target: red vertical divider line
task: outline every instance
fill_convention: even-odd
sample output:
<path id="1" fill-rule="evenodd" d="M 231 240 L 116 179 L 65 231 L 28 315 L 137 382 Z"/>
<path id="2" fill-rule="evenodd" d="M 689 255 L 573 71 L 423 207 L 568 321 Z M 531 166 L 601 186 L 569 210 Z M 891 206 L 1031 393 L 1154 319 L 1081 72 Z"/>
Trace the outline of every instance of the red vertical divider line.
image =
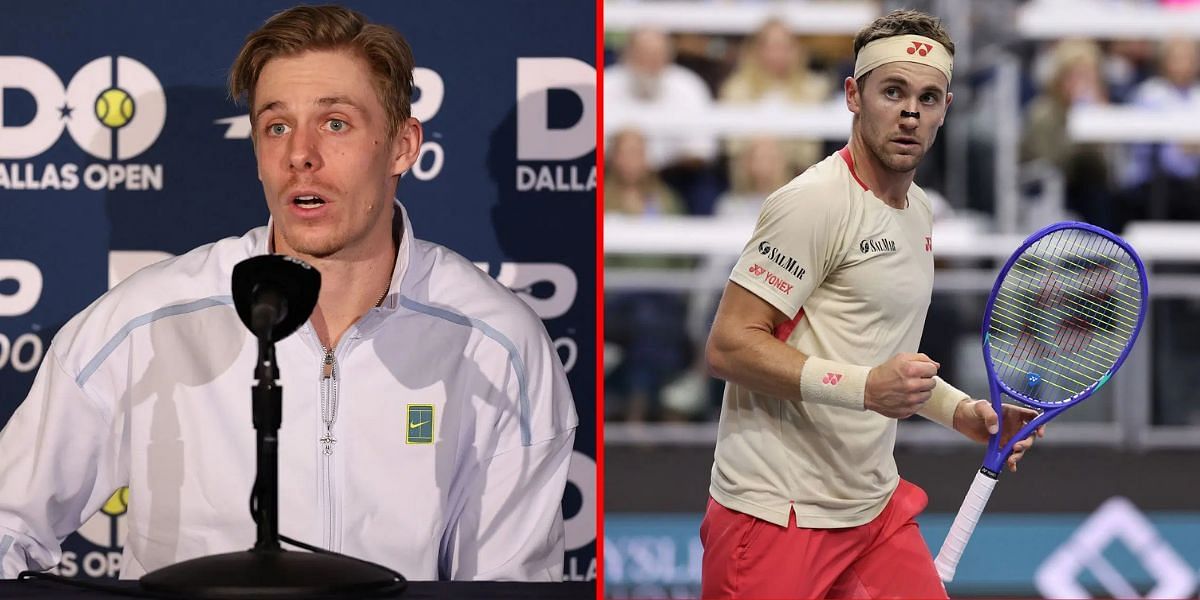
<path id="1" fill-rule="evenodd" d="M 603 82 L 604 54 L 604 0 L 595 0 L 596 128 L 596 188 L 594 197 L 596 226 L 596 358 L 595 362 L 596 450 L 596 539 L 595 543 L 596 567 L 596 598 L 600 600 L 604 597 L 604 445 L 604 323 L 604 212 L 603 207 L 604 175 Z"/>

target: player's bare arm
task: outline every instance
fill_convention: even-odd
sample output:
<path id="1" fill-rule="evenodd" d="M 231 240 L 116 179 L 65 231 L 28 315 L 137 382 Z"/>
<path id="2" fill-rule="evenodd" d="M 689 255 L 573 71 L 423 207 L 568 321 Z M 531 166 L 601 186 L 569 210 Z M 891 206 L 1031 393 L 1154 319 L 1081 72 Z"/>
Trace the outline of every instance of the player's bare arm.
<path id="1" fill-rule="evenodd" d="M 790 319 L 766 301 L 737 284 L 731 282 L 726 285 L 706 347 L 706 361 L 711 375 L 745 386 L 753 391 L 795 401 L 803 401 L 799 383 L 807 355 L 774 338 L 773 331 Z M 864 408 L 892 418 L 906 418 L 919 411 L 930 398 L 939 364 L 923 354 L 900 353 L 888 361 L 871 369 L 867 377 Z"/>
<path id="2" fill-rule="evenodd" d="M 709 372 L 716 377 L 737 383 L 757 392 L 794 401 L 802 401 L 799 383 L 806 355 L 776 339 L 773 334 L 775 328 L 790 319 L 769 303 L 736 283 L 728 282 L 720 302 L 706 347 L 706 361 Z"/>

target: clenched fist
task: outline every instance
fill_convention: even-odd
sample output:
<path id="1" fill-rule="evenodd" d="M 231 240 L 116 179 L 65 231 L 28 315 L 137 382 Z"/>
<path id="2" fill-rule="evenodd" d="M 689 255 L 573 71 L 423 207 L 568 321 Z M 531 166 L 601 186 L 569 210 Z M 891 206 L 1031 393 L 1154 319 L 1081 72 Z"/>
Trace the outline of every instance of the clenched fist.
<path id="1" fill-rule="evenodd" d="M 931 396 L 931 391 L 935 385 L 934 377 L 940 365 L 924 354 L 901 353 L 869 371 L 866 383 L 864 397 L 864 407 L 888 417 L 900 419 L 906 418 L 918 412 Z"/>

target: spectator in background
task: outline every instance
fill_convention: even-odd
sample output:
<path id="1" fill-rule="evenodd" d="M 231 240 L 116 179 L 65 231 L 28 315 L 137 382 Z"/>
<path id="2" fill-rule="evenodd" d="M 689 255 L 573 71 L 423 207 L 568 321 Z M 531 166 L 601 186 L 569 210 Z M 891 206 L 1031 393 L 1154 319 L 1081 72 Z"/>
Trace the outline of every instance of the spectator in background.
<path id="1" fill-rule="evenodd" d="M 1197 219 L 1200 215 L 1197 204 L 1197 195 L 1200 191 L 1197 178 L 1200 173 L 1200 146 L 1164 143 L 1135 145 L 1131 149 L 1131 155 L 1123 181 L 1128 193 L 1124 196 L 1122 221 L 1147 218 L 1158 219 Z M 1159 74 L 1136 87 L 1131 103 L 1143 108 L 1167 111 L 1200 108 L 1200 86 L 1197 81 L 1200 64 L 1197 42 L 1187 39 L 1171 39 L 1161 45 Z"/>
<path id="2" fill-rule="evenodd" d="M 1096 43 L 1085 40 L 1066 40 L 1056 45 L 1051 54 L 1049 77 L 1042 92 L 1028 105 L 1021 145 L 1022 162 L 1041 160 L 1053 165 L 1064 177 L 1067 208 L 1080 215 L 1084 220 L 1105 227 L 1113 227 L 1112 192 L 1107 158 L 1103 147 L 1095 144 L 1073 144 L 1067 134 L 1067 118 L 1072 107 L 1109 103 L 1101 69 L 1102 54 Z"/>
<path id="3" fill-rule="evenodd" d="M 605 346 L 616 350 L 618 366 L 606 377 L 606 420 L 642 421 L 661 418 L 662 410 L 659 395 L 664 385 L 685 369 L 689 361 L 689 344 L 684 325 L 684 299 L 676 294 L 641 290 L 626 292 L 606 292 Z M 677 196 L 661 180 L 651 167 L 647 156 L 649 144 L 638 130 L 628 129 L 616 134 L 607 145 L 604 203 L 606 213 L 615 213 L 653 218 L 657 216 L 683 214 L 684 210 Z M 666 269 L 690 267 L 690 259 L 662 256 L 606 256 L 605 269 Z"/>
<path id="4" fill-rule="evenodd" d="M 618 123 L 641 114 L 654 113 L 703 117 L 712 106 L 712 96 L 703 80 L 693 72 L 673 63 L 674 49 L 669 37 L 659 30 L 640 29 L 631 33 L 620 63 L 604 70 L 604 102 L 606 118 Z M 695 134 L 649 137 L 646 141 L 646 154 L 650 167 L 663 172 L 664 180 L 680 191 L 692 212 L 709 212 L 720 187 L 707 171 L 717 152 L 716 140 L 711 134 Z"/>
<path id="5" fill-rule="evenodd" d="M 800 170 L 785 154 L 785 144 L 771 137 L 758 137 L 741 141 L 741 150 L 731 162 L 730 176 L 731 182 L 731 190 L 718 201 L 717 215 L 743 215 L 755 218 L 761 210 L 762 202 L 768 195 L 781 187 L 798 174 Z"/>
<path id="6" fill-rule="evenodd" d="M 635 129 L 625 129 L 615 134 L 608 145 L 609 159 L 604 184 L 604 195 L 605 211 L 634 215 L 684 214 L 684 210 L 678 197 L 661 179 L 651 167 L 647 154 L 647 141 L 641 132 Z"/>
<path id="7" fill-rule="evenodd" d="M 705 83 L 711 96 L 715 97 L 718 93 L 721 85 L 729 76 L 737 59 L 736 52 L 736 44 L 731 41 L 731 36 L 720 36 L 697 32 L 678 31 L 673 34 L 675 53 L 675 63 L 698 75 Z"/>
<path id="8" fill-rule="evenodd" d="M 1127 103 L 1137 86 L 1153 75 L 1155 59 L 1155 47 L 1152 41 L 1143 39 L 1133 40 L 1113 40 L 1107 46 L 1102 67 L 1110 99 L 1114 103 Z"/>
<path id="9" fill-rule="evenodd" d="M 822 103 L 829 95 L 833 86 L 827 77 L 810 71 L 808 55 L 782 21 L 772 19 L 765 24 L 745 43 L 741 58 L 734 72 L 722 87 L 719 97 L 721 103 L 729 105 L 754 105 L 765 108 L 785 108 Z M 824 157 L 821 140 L 790 140 L 782 144 L 781 149 L 790 169 L 797 173 Z M 735 191 L 739 183 L 736 179 L 741 155 L 749 151 L 749 139 L 734 139 L 729 142 L 731 178 Z"/>

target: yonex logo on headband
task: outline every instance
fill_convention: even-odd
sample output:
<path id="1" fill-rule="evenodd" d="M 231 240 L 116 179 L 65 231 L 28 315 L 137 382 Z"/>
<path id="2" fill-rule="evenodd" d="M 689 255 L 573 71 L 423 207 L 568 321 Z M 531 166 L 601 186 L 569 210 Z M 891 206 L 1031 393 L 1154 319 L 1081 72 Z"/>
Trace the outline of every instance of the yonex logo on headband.
<path id="1" fill-rule="evenodd" d="M 885 64 L 893 62 L 912 62 L 926 65 L 941 71 L 949 84 L 952 77 L 953 61 L 951 52 L 935 39 L 921 35 L 905 34 L 876 39 L 864 45 L 857 53 L 853 77 L 857 79 L 874 69 Z M 939 51 L 933 51 L 941 46 Z"/>
<path id="2" fill-rule="evenodd" d="M 925 57 L 932 49 L 933 45 L 916 41 L 913 41 L 911 47 L 907 49 L 907 53 L 911 55 L 915 53 Z"/>

